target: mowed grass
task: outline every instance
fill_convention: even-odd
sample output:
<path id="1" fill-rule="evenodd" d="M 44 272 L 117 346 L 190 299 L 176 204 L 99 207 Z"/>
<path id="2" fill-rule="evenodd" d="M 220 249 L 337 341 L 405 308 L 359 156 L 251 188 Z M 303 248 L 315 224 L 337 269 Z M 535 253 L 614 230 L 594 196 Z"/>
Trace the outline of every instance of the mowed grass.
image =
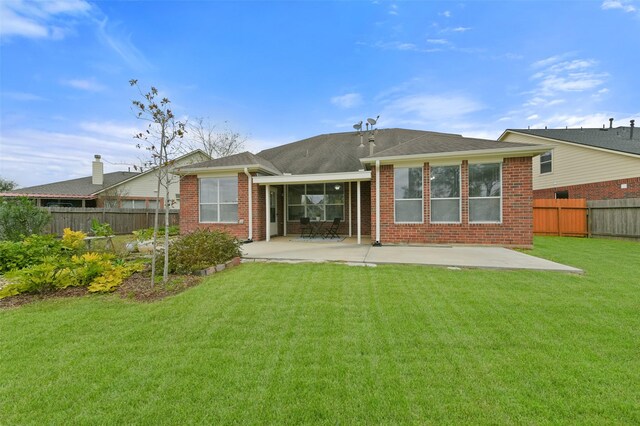
<path id="1" fill-rule="evenodd" d="M 128 303 L 110 296 L 48 301 L 0 312 L 0 424 L 118 424 L 269 423 L 273 424 L 436 423 L 502 423 L 640 424 L 640 243 L 549 237 L 536 239 L 534 254 L 585 269 L 585 276 L 546 272 L 467 270 L 406 266 L 352 267 L 336 264 L 248 264 L 213 276 L 198 287 L 155 304 Z"/>

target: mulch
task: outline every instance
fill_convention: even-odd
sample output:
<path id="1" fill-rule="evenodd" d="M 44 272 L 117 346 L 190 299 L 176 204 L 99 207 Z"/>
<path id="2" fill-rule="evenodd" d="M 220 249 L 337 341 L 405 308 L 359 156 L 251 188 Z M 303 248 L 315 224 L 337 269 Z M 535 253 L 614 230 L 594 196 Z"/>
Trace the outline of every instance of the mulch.
<path id="1" fill-rule="evenodd" d="M 141 302 L 153 302 L 179 293 L 187 289 L 195 286 L 201 283 L 204 277 L 195 275 L 170 275 L 167 284 L 163 284 L 161 280 L 156 280 L 155 287 L 151 288 L 151 278 L 149 272 L 139 272 L 132 275 L 123 282 L 113 293 L 122 298 L 135 300 Z M 5 298 L 0 300 L 0 309 L 12 308 L 43 300 L 88 296 L 96 295 L 93 293 L 89 293 L 85 287 L 70 287 L 65 289 L 61 289 L 54 292 L 39 294 L 21 294 Z"/>

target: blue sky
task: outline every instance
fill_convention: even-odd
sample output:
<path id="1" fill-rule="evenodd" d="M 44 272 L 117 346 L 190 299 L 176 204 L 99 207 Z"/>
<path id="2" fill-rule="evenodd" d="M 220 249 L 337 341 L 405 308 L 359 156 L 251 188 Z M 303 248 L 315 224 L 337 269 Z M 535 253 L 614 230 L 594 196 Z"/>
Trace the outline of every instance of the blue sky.
<path id="1" fill-rule="evenodd" d="M 27 186 L 89 175 L 93 154 L 102 154 L 107 171 L 126 170 L 128 164 L 139 164 L 146 153 L 135 148 L 133 134 L 144 125 L 136 120 L 129 106 L 137 94 L 127 81 L 136 77 L 144 89 L 153 85 L 172 100 L 175 113 L 183 119 L 202 117 L 248 135 L 247 150 L 254 151 L 324 133 L 351 131 L 355 122 L 380 115 L 379 128 L 399 127 L 439 131 L 496 139 L 505 128 L 601 126 L 614 116 L 616 125 L 629 125 L 629 118 L 640 118 L 640 1 L 483 1 L 439 2 L 380 1 L 234 1 L 27 1 L 6 0 L 0 1 L 0 175 Z"/>

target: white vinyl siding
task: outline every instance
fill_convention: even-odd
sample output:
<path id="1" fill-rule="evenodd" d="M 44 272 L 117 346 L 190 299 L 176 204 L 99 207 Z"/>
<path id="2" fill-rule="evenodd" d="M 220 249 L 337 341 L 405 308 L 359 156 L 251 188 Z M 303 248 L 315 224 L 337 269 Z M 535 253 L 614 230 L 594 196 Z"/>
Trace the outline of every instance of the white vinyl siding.
<path id="1" fill-rule="evenodd" d="M 394 168 L 394 184 L 395 216 L 395 223 L 423 223 L 423 171 L 422 167 L 412 167 L 410 168 Z"/>
<path id="2" fill-rule="evenodd" d="M 580 146 L 528 135 L 510 133 L 503 141 L 507 142 L 540 144 L 553 146 L 553 174 L 540 174 L 540 156 L 533 157 L 533 189 L 543 189 L 636 177 L 640 176 L 640 156 L 636 156 Z"/>

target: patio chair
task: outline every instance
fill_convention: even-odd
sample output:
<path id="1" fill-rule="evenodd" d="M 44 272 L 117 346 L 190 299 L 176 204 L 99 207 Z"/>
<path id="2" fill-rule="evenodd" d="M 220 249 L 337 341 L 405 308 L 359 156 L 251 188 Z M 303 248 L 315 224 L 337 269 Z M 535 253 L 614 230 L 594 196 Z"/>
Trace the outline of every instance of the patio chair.
<path id="1" fill-rule="evenodd" d="M 337 233 L 341 220 L 341 218 L 337 217 L 339 218 L 334 218 L 333 222 L 329 228 L 326 231 L 323 236 L 323 238 L 339 238 L 339 236 Z"/>
<path id="2" fill-rule="evenodd" d="M 304 238 L 305 234 L 310 238 L 313 231 L 313 228 L 310 222 L 310 218 L 308 217 L 301 217 L 300 220 L 300 238 Z"/>

